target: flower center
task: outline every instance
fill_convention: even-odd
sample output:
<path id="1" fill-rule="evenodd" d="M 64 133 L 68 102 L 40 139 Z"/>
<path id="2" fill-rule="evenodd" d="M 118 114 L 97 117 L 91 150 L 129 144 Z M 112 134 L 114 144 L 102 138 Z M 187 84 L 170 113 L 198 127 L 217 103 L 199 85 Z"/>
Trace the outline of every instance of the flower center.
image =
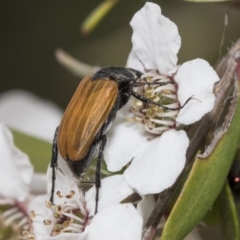
<path id="1" fill-rule="evenodd" d="M 162 76 L 155 72 L 146 72 L 142 77 L 142 82 L 148 82 L 142 87 L 138 88 L 138 93 L 142 95 L 142 96 L 170 109 L 168 109 L 152 104 L 146 104 L 139 100 L 135 100 L 133 106 L 131 107 L 130 112 L 134 113 L 135 117 L 129 121 L 139 122 L 144 124 L 146 130 L 151 133 L 161 135 L 165 131 L 176 126 L 175 120 L 180 110 L 171 110 L 171 108 L 179 108 L 180 104 L 177 97 L 177 84 L 170 77 Z"/>
<path id="2" fill-rule="evenodd" d="M 30 215 L 30 221 L 33 227 L 30 232 L 28 231 L 23 231 L 22 234 L 26 239 L 35 239 L 33 235 L 37 235 L 41 236 L 42 232 L 45 232 L 45 237 L 49 232 L 49 236 L 54 236 L 58 235 L 62 233 L 82 233 L 85 229 L 85 227 L 89 224 L 90 220 L 86 209 L 84 197 L 80 192 L 80 196 L 76 197 L 74 191 L 70 191 L 69 194 L 64 196 L 59 190 L 56 196 L 60 199 L 56 202 L 60 203 L 55 205 L 48 201 L 45 202 L 46 208 L 45 214 L 40 214 L 33 210 Z M 45 230 L 42 229 L 45 228 Z"/>

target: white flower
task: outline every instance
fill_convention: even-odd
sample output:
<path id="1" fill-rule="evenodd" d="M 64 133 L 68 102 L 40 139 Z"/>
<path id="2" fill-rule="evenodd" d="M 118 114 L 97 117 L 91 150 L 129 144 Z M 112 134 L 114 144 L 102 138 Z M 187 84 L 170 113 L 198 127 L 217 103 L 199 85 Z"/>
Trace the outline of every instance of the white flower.
<path id="1" fill-rule="evenodd" d="M 134 103 L 132 99 L 123 109 L 118 112 L 117 117 L 108 135 L 108 142 L 105 151 L 105 160 L 110 171 L 118 171 L 124 166 L 132 160 L 131 164 L 123 174 L 128 183 L 139 193 L 144 195 L 154 193 L 158 193 L 173 185 L 179 175 L 184 167 L 186 159 L 185 155 L 189 144 L 189 140 L 184 130 L 178 131 L 175 128 L 182 124 L 189 125 L 199 120 L 208 112 L 213 108 L 215 97 L 213 93 L 213 86 L 219 79 L 216 73 L 206 61 L 201 59 L 196 59 L 177 66 L 177 54 L 180 47 L 181 41 L 178 31 L 177 26 L 167 18 L 161 15 L 161 10 L 159 6 L 153 3 L 146 3 L 144 7 L 135 14 L 130 24 L 133 29 L 132 41 L 133 47 L 127 62 L 127 66 L 144 72 L 143 79 L 150 83 L 158 83 L 155 85 L 147 85 L 139 93 L 144 96 L 170 109 L 156 107 L 155 105 L 147 106 L 138 100 L 130 110 L 136 115 L 134 120 L 144 123 L 144 129 L 141 124 L 128 123 L 124 122 L 126 118 L 133 118 L 131 113 L 129 113 L 129 107 Z M 161 135 L 161 137 L 157 137 L 146 132 Z M 185 106 L 181 109 L 177 109 L 181 106 Z"/>
<path id="2" fill-rule="evenodd" d="M 29 186 L 32 178 L 33 172 L 33 168 L 30 163 L 27 155 L 22 152 L 16 147 L 14 146 L 13 139 L 11 132 L 0 122 L 0 144 L 1 148 L 0 153 L 0 174 L 1 178 L 0 185 L 0 199 L 3 201 L 8 199 L 14 201 L 25 201 L 29 193 Z M 8 186 L 5 185 L 8 184 Z"/>
<path id="3" fill-rule="evenodd" d="M 46 181 L 46 176 L 45 178 L 40 174 L 33 174 L 33 167 L 30 163 L 28 156 L 22 152 L 14 145 L 13 141 L 13 137 L 10 131 L 0 122 L 0 174 L 1 178 L 0 185 L 0 205 L 2 205 L 6 208 L 0 213 L 0 220 L 3 226 L 10 227 L 16 231 L 28 228 L 28 215 L 27 206 L 33 197 L 32 192 L 36 194 L 43 192 L 44 190 L 43 185 L 46 186 Z M 45 188 L 46 193 L 46 187 Z"/>
<path id="4" fill-rule="evenodd" d="M 14 234 L 19 234 L 20 230 L 25 230 L 29 229 L 28 219 L 29 215 L 28 206 L 35 197 L 40 194 L 46 193 L 47 189 L 47 178 L 45 174 L 39 173 L 35 173 L 27 155 L 19 150 L 14 144 L 12 134 L 2 122 L 9 126 L 20 131 L 43 138 L 48 140 L 52 140 L 55 128 L 61 117 L 61 111 L 51 103 L 47 101 L 42 101 L 35 96 L 27 92 L 19 90 L 13 90 L 0 95 L 0 158 L 0 205 L 4 206 L 4 211 L 1 212 L 0 217 L 0 222 L 3 226 L 10 227 L 14 230 Z"/>
<path id="5" fill-rule="evenodd" d="M 39 239 L 68 239 L 93 240 L 130 239 L 141 239 L 141 234 L 143 221 L 141 216 L 132 204 L 118 204 L 133 192 L 124 179 L 122 175 L 117 175 L 103 179 L 98 207 L 99 212 L 94 216 L 95 204 L 95 187 L 93 187 L 84 194 L 77 186 L 66 164 L 63 160 L 59 159 L 59 166 L 62 171 L 56 171 L 56 188 L 54 196 L 54 206 L 48 201 L 50 196 L 42 196 L 34 199 L 28 209 L 33 209 L 31 218 L 33 225 L 33 233 L 26 232 L 22 233 L 25 237 L 30 239 L 34 236 L 36 240 Z M 49 180 L 51 183 L 51 169 L 49 169 Z"/>
<path id="6" fill-rule="evenodd" d="M 14 90 L 5 92 L 0 95 L 0 121 L 4 123 L 8 126 L 19 131 L 23 132 L 28 134 L 48 141 L 52 141 L 56 127 L 57 127 L 61 119 L 62 115 L 62 111 L 53 103 L 49 101 L 41 99 L 34 95 L 28 92 L 21 90 Z"/>

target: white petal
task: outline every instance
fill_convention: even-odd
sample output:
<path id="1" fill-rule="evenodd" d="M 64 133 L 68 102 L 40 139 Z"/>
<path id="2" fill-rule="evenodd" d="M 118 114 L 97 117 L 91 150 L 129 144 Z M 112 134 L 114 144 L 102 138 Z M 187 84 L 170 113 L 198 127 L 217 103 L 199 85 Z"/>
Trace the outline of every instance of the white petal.
<path id="1" fill-rule="evenodd" d="M 41 240 L 46 238 L 43 237 L 47 237 L 50 236 L 53 229 L 54 224 L 56 224 L 57 220 L 58 219 L 54 218 L 53 214 L 50 209 L 46 207 L 45 202 L 46 201 L 48 200 L 48 196 L 46 195 L 40 195 L 38 196 L 33 198 L 32 201 L 30 201 L 28 208 L 29 215 L 30 215 L 30 211 L 34 211 L 36 215 L 33 219 L 33 221 L 32 225 L 34 230 L 35 238 L 37 240 Z M 45 225 L 43 221 L 45 220 L 50 220 L 51 222 L 51 224 L 49 225 Z"/>
<path id="2" fill-rule="evenodd" d="M 104 158 L 106 162 L 109 171 L 117 171 L 121 170 L 123 166 L 124 166 L 134 157 L 143 151 L 147 147 L 148 143 L 146 132 L 144 128 L 139 124 L 126 122 L 126 119 L 129 115 L 129 109 L 132 104 L 132 101 L 129 101 L 127 105 L 125 105 L 119 112 L 118 110 L 117 116 L 112 126 L 107 135 L 108 140 L 104 152 Z"/>
<path id="3" fill-rule="evenodd" d="M 145 71 L 143 63 L 142 63 L 134 52 L 132 49 L 128 57 L 126 66 L 129 67 L 131 67 L 139 71 L 143 72 Z"/>
<path id="4" fill-rule="evenodd" d="M 62 233 L 56 236 L 52 237 L 53 236 L 41 238 L 41 240 L 88 240 L 88 238 L 85 232 L 83 233 Z"/>
<path id="5" fill-rule="evenodd" d="M 65 198 L 61 198 L 57 197 L 57 192 L 60 191 L 63 196 L 69 195 L 71 191 L 74 191 L 74 197 L 70 199 L 68 199 L 68 204 L 76 205 L 76 208 L 79 207 L 77 203 L 82 204 L 80 203 L 82 202 L 78 201 L 81 197 L 82 196 L 78 187 L 75 181 L 76 180 L 73 176 L 67 165 L 65 160 L 63 160 L 60 155 L 58 158 L 58 168 L 60 169 L 55 169 L 56 177 L 55 184 L 54 199 L 54 203 L 59 205 L 64 204 L 65 200 Z M 50 196 L 52 185 L 52 169 L 49 165 L 47 172 L 48 182 L 47 187 L 47 191 L 49 195 Z"/>
<path id="6" fill-rule="evenodd" d="M 31 213 L 29 212 L 33 210 L 36 211 L 37 209 L 37 212 L 44 213 L 46 209 L 48 209 L 45 204 L 45 201 L 48 201 L 48 195 L 46 194 L 42 195 L 39 195 L 35 197 L 31 198 L 31 199 L 27 207 L 28 213 Z"/>
<path id="7" fill-rule="evenodd" d="M 60 109 L 56 105 L 49 101 L 44 101 L 37 97 L 32 94 L 25 91 L 17 90 L 13 90 L 0 95 L 0 121 L 13 128 L 26 133 L 43 139 L 52 141 L 55 130 L 59 123 L 61 119 L 62 113 Z"/>
<path id="8" fill-rule="evenodd" d="M 133 191 L 124 179 L 122 175 L 115 175 L 110 177 L 104 178 L 101 182 L 101 188 L 99 193 L 99 197 L 98 210 L 99 212 L 104 208 L 108 206 L 117 204 L 119 203 L 133 193 Z M 96 190 L 95 186 L 94 186 L 86 192 L 85 197 L 85 198 L 87 205 L 87 209 L 89 210 L 89 214 L 93 216 L 95 209 L 95 198 Z"/>
<path id="9" fill-rule="evenodd" d="M 143 219 L 143 223 L 145 224 L 150 216 L 150 215 L 152 212 L 154 208 L 155 204 L 155 202 L 154 195 L 147 195 L 143 196 L 141 201 L 138 203 L 137 208 L 137 209 L 139 213 L 142 217 Z"/>
<path id="10" fill-rule="evenodd" d="M 147 150 L 135 158 L 128 169 L 124 172 L 124 176 L 129 185 L 133 187 L 138 192 L 143 195 L 149 194 L 158 193 L 171 186 L 172 186 L 184 167 L 186 159 L 185 156 L 189 143 L 189 139 L 184 131 L 177 131 L 173 129 L 165 132 L 159 137 L 152 140 Z"/>
<path id="11" fill-rule="evenodd" d="M 177 59 L 177 54 L 179 50 L 181 43 L 181 39 L 178 32 L 177 26 L 167 18 L 161 15 L 161 10 L 159 6 L 153 3 L 148 2 L 142 9 L 135 14 L 130 24 L 133 29 L 132 41 L 133 45 L 133 52 L 145 67 L 146 69 L 150 69 L 159 70 L 160 74 L 167 75 L 169 71 L 176 69 Z M 134 68 L 135 66 L 130 65 L 128 66 Z"/>
<path id="12" fill-rule="evenodd" d="M 34 173 L 33 177 L 32 178 L 30 186 L 30 190 L 32 194 L 43 194 L 47 192 L 47 177 L 45 173 L 44 174 L 42 173 Z"/>
<path id="13" fill-rule="evenodd" d="M 88 240 L 126 240 L 140 240 L 142 232 L 142 220 L 138 213 L 132 204 L 119 204 L 105 208 L 94 217 L 91 223 L 87 228 L 89 232 Z"/>
<path id="14" fill-rule="evenodd" d="M 32 178 L 33 172 L 33 168 L 31 164 L 27 155 L 22 152 L 15 146 L 14 146 L 12 134 L 4 125 L 0 123 L 0 171 L 1 180 L 0 183 L 0 193 L 1 197 L 13 199 L 17 201 L 24 201 L 27 197 L 29 193 L 29 186 Z"/>
<path id="15" fill-rule="evenodd" d="M 58 163 L 58 168 L 55 169 L 56 173 L 56 187 L 65 192 L 65 191 L 69 191 L 71 187 L 70 186 L 70 185 L 74 185 L 75 183 L 73 176 L 73 175 L 67 165 L 66 161 L 59 155 L 58 154 L 58 158 L 57 165 Z M 47 170 L 47 175 L 48 183 L 47 190 L 48 194 L 49 194 L 51 190 L 52 178 L 52 173 L 53 169 L 50 167 L 50 163 Z"/>
<path id="16" fill-rule="evenodd" d="M 194 59 L 196 60 L 189 61 L 180 66 L 175 77 L 175 80 L 178 84 L 178 98 L 182 106 L 192 95 L 194 99 L 191 99 L 188 104 L 181 109 L 177 118 L 176 121 L 182 124 L 188 125 L 193 123 L 199 120 L 207 113 L 213 109 L 215 98 L 213 91 L 214 84 L 220 79 L 214 70 L 209 64 L 208 62 L 202 59 Z"/>

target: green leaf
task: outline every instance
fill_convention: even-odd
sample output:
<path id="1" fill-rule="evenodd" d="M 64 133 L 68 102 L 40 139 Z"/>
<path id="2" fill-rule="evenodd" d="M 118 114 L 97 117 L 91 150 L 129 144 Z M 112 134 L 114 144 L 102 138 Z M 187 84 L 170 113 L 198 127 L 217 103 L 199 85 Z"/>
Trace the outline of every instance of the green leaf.
<path id="1" fill-rule="evenodd" d="M 237 211 L 231 190 L 227 182 L 225 182 L 224 186 L 220 195 L 220 200 L 221 212 L 220 210 L 221 216 L 221 227 L 223 234 L 223 239 L 226 240 L 235 240 L 240 239 L 239 224 L 238 216 L 237 215 Z"/>
<path id="2" fill-rule="evenodd" d="M 207 227 L 215 226 L 220 224 L 220 202 L 219 197 L 218 197 L 212 206 L 210 210 L 210 211 L 207 212 L 204 218 L 204 223 L 205 223 Z"/>
<path id="3" fill-rule="evenodd" d="M 12 132 L 14 137 L 14 142 L 17 147 L 22 151 L 26 153 L 29 157 L 31 162 L 34 166 L 35 171 L 38 172 L 46 172 L 48 164 L 49 164 L 51 157 L 51 143 L 34 137 L 11 129 Z"/>
<path id="4" fill-rule="evenodd" d="M 177 201 L 167 221 L 163 231 L 161 240 L 181 240 L 203 219 L 205 215 L 211 208 L 214 202 L 221 190 L 229 170 L 237 148 L 240 134 L 240 126 L 239 122 L 240 116 L 240 101 L 238 101 L 236 110 L 232 120 L 232 122 L 227 132 L 218 143 L 211 155 L 204 159 L 197 158 L 193 166 L 189 176 Z"/>

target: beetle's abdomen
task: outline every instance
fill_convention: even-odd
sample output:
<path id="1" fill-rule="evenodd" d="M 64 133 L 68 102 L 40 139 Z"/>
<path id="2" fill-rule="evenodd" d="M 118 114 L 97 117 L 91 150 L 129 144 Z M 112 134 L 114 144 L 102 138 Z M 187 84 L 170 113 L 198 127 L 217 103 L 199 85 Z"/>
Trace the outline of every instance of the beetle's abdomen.
<path id="1" fill-rule="evenodd" d="M 116 82 L 104 79 L 100 79 L 92 82 L 92 77 L 87 76 L 81 81 L 68 106 L 64 114 L 59 127 L 58 138 L 58 148 L 61 155 L 64 159 L 68 159 L 73 161 L 77 161 L 81 160 L 85 157 L 101 128 L 108 117 L 116 101 L 118 93 L 118 85 Z"/>

